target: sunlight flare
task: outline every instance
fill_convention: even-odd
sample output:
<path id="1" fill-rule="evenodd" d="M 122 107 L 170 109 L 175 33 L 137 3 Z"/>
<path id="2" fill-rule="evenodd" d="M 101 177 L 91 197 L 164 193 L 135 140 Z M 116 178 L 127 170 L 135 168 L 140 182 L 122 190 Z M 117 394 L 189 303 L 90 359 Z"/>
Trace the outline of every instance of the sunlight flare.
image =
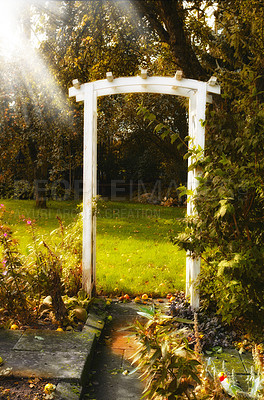
<path id="1" fill-rule="evenodd" d="M 1 54 L 5 56 L 9 56 L 15 48 L 18 48 L 20 39 L 22 33 L 21 28 L 20 18 L 21 4 L 18 0 L 12 0 L 7 2 L 2 0 L 0 2 L 0 50 Z"/>
<path id="2" fill-rule="evenodd" d="M 38 49 L 39 45 L 35 32 L 36 25 L 39 21 L 31 18 L 31 8 L 32 4 L 26 0 L 12 0 L 8 1 L 0 0 L 0 45 L 1 73 L 7 77 L 6 82 L 6 90 L 15 97 L 16 87 L 24 87 L 24 92 L 30 97 L 35 113 L 39 116 L 46 115 L 47 109 L 54 119 L 59 115 L 70 125 L 68 118 L 70 111 L 69 101 L 46 62 L 42 58 Z M 40 17 L 42 12 L 45 17 L 49 10 L 45 2 L 46 8 L 42 7 L 41 1 L 39 0 L 34 3 L 34 7 L 38 7 L 39 13 L 34 14 Z M 23 113 L 27 114 L 24 105 L 23 107 Z M 23 115 L 26 119 L 28 115 Z M 43 36 L 42 40 L 46 40 Z"/>

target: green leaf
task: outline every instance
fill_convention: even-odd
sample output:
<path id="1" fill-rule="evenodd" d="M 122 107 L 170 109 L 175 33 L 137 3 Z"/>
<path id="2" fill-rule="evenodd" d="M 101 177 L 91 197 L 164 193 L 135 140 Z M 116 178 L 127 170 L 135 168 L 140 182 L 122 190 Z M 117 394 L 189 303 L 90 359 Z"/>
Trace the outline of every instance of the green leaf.
<path id="1" fill-rule="evenodd" d="M 156 119 L 156 115 L 152 113 L 149 113 L 147 117 L 148 120 L 150 121 L 154 121 Z"/>
<path id="2" fill-rule="evenodd" d="M 158 123 L 160 124 L 156 125 L 155 129 L 153 130 L 158 133 L 160 131 L 164 128 L 164 124 L 163 123 Z"/>
<path id="3" fill-rule="evenodd" d="M 138 311 L 137 314 L 139 314 L 139 315 L 144 317 L 150 320 L 153 319 L 153 315 L 151 313 L 143 312 Z"/>
<path id="4" fill-rule="evenodd" d="M 162 353 L 160 349 L 157 349 L 151 357 L 149 361 L 152 366 L 161 355 L 161 353 Z"/>
<path id="5" fill-rule="evenodd" d="M 219 354 L 220 354 L 224 351 L 223 350 L 221 346 L 216 346 L 212 348 L 213 351 Z"/>
<path id="6" fill-rule="evenodd" d="M 180 322 L 178 323 L 190 324 L 194 324 L 194 321 L 182 318 L 177 317 L 173 317 L 173 321 Z"/>
<path id="7" fill-rule="evenodd" d="M 140 368 L 140 366 L 137 366 L 137 367 L 133 369 L 133 370 L 128 373 L 128 375 L 131 375 L 138 371 Z"/>

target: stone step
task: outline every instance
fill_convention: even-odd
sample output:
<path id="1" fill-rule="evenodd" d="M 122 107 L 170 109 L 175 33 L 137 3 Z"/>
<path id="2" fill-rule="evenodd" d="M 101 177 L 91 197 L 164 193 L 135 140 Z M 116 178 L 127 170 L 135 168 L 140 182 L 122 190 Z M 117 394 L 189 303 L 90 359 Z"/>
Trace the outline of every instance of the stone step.
<path id="1" fill-rule="evenodd" d="M 55 380 L 59 380 L 58 391 L 62 393 L 59 398 L 63 400 L 72 400 L 76 398 L 76 393 L 71 392 L 71 388 L 78 387 L 85 386 L 89 378 L 89 373 L 94 352 L 97 341 L 100 336 L 104 326 L 105 314 L 98 315 L 92 312 L 89 316 L 81 332 L 69 331 L 71 332 L 62 332 L 43 330 L 34 330 L 16 331 L 0 329 L 0 357 L 4 360 L 0 368 L 0 377 L 25 378 L 37 378 Z M 68 396 L 64 393 L 70 393 Z"/>

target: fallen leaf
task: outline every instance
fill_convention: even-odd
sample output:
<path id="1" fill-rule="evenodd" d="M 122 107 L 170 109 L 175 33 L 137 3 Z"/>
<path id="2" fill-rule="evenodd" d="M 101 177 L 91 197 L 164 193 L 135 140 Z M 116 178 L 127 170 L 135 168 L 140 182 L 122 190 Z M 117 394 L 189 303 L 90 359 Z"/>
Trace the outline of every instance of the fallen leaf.
<path id="1" fill-rule="evenodd" d="M 37 336 L 33 337 L 37 340 L 42 341 L 44 341 L 44 338 L 40 336 L 35 335 Z"/>

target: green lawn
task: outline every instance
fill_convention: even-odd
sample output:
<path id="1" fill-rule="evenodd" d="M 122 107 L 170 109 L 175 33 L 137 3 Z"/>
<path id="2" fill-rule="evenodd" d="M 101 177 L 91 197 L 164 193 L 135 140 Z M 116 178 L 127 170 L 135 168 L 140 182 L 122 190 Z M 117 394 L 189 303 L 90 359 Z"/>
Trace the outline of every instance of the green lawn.
<path id="1" fill-rule="evenodd" d="M 108 294 L 113 293 L 119 294 L 124 292 L 134 295 L 146 293 L 158 296 L 165 295 L 168 291 L 181 290 L 185 288 L 185 252 L 172 245 L 170 239 L 179 229 L 179 219 L 184 215 L 185 210 L 181 208 L 167 208 L 156 206 L 122 202 L 107 202 L 104 207 L 100 207 L 97 222 L 97 290 Z M 37 210 L 34 206 L 34 201 L 8 200 L 0 200 L 9 211 L 13 210 L 8 222 L 12 225 L 15 235 L 18 239 L 23 253 L 27 254 L 27 246 L 31 239 L 25 223 L 21 219 L 21 215 L 36 220 L 38 233 L 42 235 L 52 231 L 59 226 L 55 215 L 59 215 L 66 224 L 72 223 L 78 212 L 77 203 L 49 201 L 47 210 Z"/>
<path id="2" fill-rule="evenodd" d="M 44 235 L 50 233 L 59 226 L 56 216 L 59 216 L 64 222 L 66 226 L 73 221 L 79 211 L 77 207 L 79 203 L 71 201 L 60 202 L 58 201 L 48 201 L 48 209 L 36 209 L 34 200 L 20 200 L 0 199 L 0 202 L 5 205 L 5 207 L 9 212 L 7 215 L 7 223 L 13 228 L 14 236 L 18 239 L 21 252 L 27 255 L 27 247 L 30 242 L 32 242 L 32 234 L 30 229 L 26 226 L 26 222 L 22 220 L 25 219 L 36 220 L 36 232 L 40 235 Z"/>
<path id="3" fill-rule="evenodd" d="M 145 293 L 156 295 L 164 295 L 169 291 L 185 289 L 185 252 L 181 251 L 171 243 L 170 239 L 179 229 L 179 220 L 184 214 L 185 210 L 178 208 L 169 208 L 147 205 L 127 203 L 107 203 L 107 208 L 102 210 L 98 217 L 97 252 L 97 288 L 110 293 L 115 290 L 119 293 L 124 292 L 135 295 Z"/>

